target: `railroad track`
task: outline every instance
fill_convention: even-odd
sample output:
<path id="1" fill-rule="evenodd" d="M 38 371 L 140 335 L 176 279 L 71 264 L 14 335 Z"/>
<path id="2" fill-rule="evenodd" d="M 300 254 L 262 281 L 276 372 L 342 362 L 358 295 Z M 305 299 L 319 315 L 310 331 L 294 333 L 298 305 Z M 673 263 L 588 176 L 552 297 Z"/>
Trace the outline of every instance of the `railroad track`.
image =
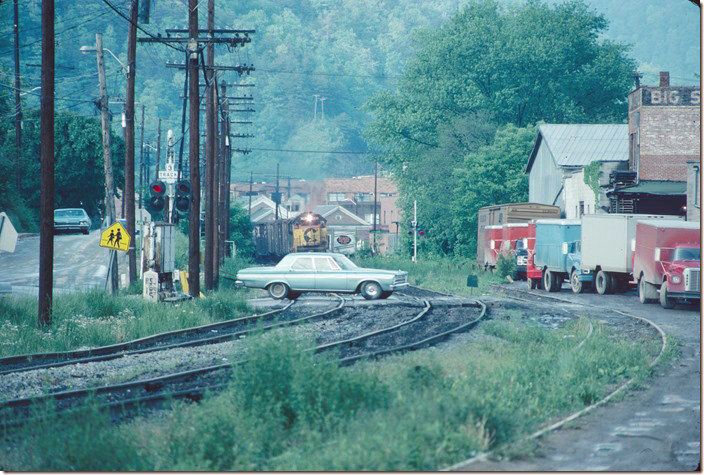
<path id="1" fill-rule="evenodd" d="M 267 312 L 211 324 L 157 334 L 123 343 L 81 350 L 76 350 L 64 352 L 32 354 L 13 356 L 0 359 L 0 375 L 53 367 L 102 361 L 133 355 L 182 347 L 192 347 L 218 343 L 228 341 L 258 330 L 265 330 L 303 322 L 318 316 L 321 312 L 300 316 L 290 309 L 296 301 L 290 301 L 282 307 Z M 334 310 L 338 310 L 344 306 L 344 298 L 334 295 L 337 300 Z M 278 322 L 260 328 L 256 327 L 257 323 L 275 320 Z"/>
<path id="2" fill-rule="evenodd" d="M 144 380 L 94 388 L 59 392 L 43 396 L 6 401 L 0 404 L 0 427 L 11 427 L 24 424 L 36 416 L 35 408 L 50 408 L 59 412 L 75 411 L 91 397 L 100 408 L 110 410 L 115 417 L 127 410 L 159 404 L 167 400 L 183 399 L 198 400 L 208 391 L 223 390 L 230 381 L 235 367 L 244 361 L 231 364 L 220 364 Z M 360 360 L 373 358 L 390 353 L 417 349 L 434 344 L 454 333 L 463 331 L 477 324 L 486 315 L 486 305 L 480 301 L 463 303 L 460 308 L 473 307 L 476 314 L 469 320 L 456 319 L 449 325 L 437 325 L 442 318 L 441 310 L 447 311 L 447 304 L 440 307 L 434 316 L 431 311 L 432 306 L 428 300 L 423 300 L 421 310 L 409 320 L 353 337 L 326 343 L 307 350 L 318 353 L 341 347 L 341 364 L 348 365 Z M 404 336 L 391 340 L 394 344 L 384 343 L 383 339 L 398 331 L 404 331 Z M 419 324 L 429 322 L 430 328 L 422 332 Z M 434 318 L 424 321 L 430 314 Z M 332 309 L 325 313 L 331 313 L 337 309 Z"/>
<path id="3" fill-rule="evenodd" d="M 553 301 L 575 305 L 580 305 L 618 314 L 630 318 L 634 319 L 651 327 L 658 333 L 661 341 L 661 346 L 657 354 L 648 365 L 652 369 L 659 361 L 667 348 L 668 342 L 665 332 L 655 323 L 649 319 L 611 308 L 584 302 L 577 302 L 540 292 L 518 289 L 507 289 L 502 287 L 501 292 L 507 297 L 527 302 L 546 301 Z M 625 390 L 635 382 L 635 378 L 631 378 L 621 384 L 604 397 L 588 406 L 565 417 L 556 422 L 545 426 L 523 438 L 519 441 L 536 439 L 556 430 L 601 406 Z M 470 465 L 487 460 L 495 451 L 491 450 L 476 455 L 466 460 L 440 470 L 441 471 L 466 471 Z M 593 332 L 590 327 L 588 335 L 577 347 L 581 347 Z M 508 295 L 510 293 L 524 296 L 520 297 Z"/>

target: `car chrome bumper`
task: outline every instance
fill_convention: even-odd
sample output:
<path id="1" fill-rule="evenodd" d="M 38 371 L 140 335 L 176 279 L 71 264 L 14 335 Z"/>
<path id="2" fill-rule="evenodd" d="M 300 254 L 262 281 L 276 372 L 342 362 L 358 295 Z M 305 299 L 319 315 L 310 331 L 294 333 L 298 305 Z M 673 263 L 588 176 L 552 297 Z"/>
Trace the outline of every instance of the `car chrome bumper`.
<path id="1" fill-rule="evenodd" d="M 389 286 L 390 290 L 394 291 L 400 289 L 408 287 L 410 284 L 407 282 L 403 282 L 405 283 L 393 284 L 392 284 Z"/>
<path id="2" fill-rule="evenodd" d="M 244 282 L 240 280 L 236 280 L 235 283 L 236 286 L 239 287 L 245 287 L 245 286 Z"/>

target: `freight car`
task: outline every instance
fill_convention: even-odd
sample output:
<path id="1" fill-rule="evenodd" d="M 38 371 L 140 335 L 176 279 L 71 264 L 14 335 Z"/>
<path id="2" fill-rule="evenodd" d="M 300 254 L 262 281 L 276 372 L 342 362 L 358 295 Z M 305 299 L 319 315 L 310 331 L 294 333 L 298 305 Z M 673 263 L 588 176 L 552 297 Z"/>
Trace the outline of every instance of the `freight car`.
<path id="1" fill-rule="evenodd" d="M 319 252 L 328 250 L 328 241 L 326 223 L 326 219 L 317 213 L 305 212 L 292 219 L 281 220 L 265 223 L 255 224 L 253 231 L 253 236 L 256 258 L 261 260 L 276 259 L 280 258 L 291 252 Z"/>
<path id="2" fill-rule="evenodd" d="M 534 203 L 510 203 L 506 204 L 487 206 L 479 209 L 478 214 L 477 247 L 477 262 L 486 268 L 494 266 L 497 253 L 491 253 L 490 242 L 491 239 L 485 231 L 485 228 L 489 226 L 501 226 L 505 224 L 516 223 L 526 223 L 535 219 L 560 218 L 561 209 L 557 206 Z M 500 247 L 495 249 L 500 253 Z"/>

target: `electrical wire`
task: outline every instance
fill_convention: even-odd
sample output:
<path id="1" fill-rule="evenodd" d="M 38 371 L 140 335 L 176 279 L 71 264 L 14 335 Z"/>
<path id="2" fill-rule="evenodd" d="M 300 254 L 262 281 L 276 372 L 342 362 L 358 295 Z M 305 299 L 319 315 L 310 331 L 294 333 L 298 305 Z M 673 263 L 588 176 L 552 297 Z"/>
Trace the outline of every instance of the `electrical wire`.
<path id="1" fill-rule="evenodd" d="M 358 151 L 336 151 L 314 150 L 306 150 L 284 149 L 262 148 L 251 148 L 251 150 L 256 151 L 284 152 L 299 153 L 306 153 L 329 154 L 334 154 L 357 155 L 375 155 L 380 154 L 380 152 L 366 151 L 368 152 Z"/>

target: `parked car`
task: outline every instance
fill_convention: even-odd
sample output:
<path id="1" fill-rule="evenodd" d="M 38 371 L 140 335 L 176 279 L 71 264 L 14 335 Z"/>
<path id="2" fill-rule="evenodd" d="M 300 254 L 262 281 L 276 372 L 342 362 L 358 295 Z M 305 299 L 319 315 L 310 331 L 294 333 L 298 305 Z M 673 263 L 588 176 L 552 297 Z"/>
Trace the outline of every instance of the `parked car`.
<path id="1" fill-rule="evenodd" d="M 295 299 L 303 292 L 311 291 L 326 292 L 361 293 L 368 300 L 388 297 L 394 291 L 408 286 L 407 272 L 364 268 L 359 268 L 343 254 L 331 253 L 306 252 L 287 254 L 275 267 L 255 267 L 243 269 L 237 273 L 236 284 L 242 287 L 267 289 L 271 297 L 277 299 Z"/>
<path id="2" fill-rule="evenodd" d="M 54 225 L 55 231 L 80 231 L 84 234 L 89 234 L 90 228 L 92 226 L 92 222 L 85 210 L 80 208 L 67 208 L 65 209 L 58 209 L 54 210 Z"/>

